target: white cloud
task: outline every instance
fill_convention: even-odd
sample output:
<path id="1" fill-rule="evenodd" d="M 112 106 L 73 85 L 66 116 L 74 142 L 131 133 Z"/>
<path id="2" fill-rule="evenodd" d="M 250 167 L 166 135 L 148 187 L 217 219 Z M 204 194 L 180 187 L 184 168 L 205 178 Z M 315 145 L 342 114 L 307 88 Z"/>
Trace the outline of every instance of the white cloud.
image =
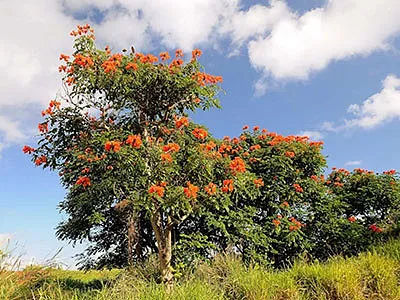
<path id="1" fill-rule="evenodd" d="M 265 75 L 271 77 L 275 80 L 303 80 L 309 78 L 310 74 L 320 71 L 333 61 L 346 59 L 358 55 L 366 55 L 379 50 L 386 50 L 390 48 L 390 38 L 400 32 L 400 6 L 398 0 L 377 1 L 373 0 L 329 0 L 324 7 L 313 9 L 301 15 L 292 14 L 284 16 L 275 23 L 270 33 L 264 37 L 259 37 L 248 44 L 248 51 L 251 64 Z"/>
<path id="2" fill-rule="evenodd" d="M 219 30 L 222 34 L 230 34 L 232 39 L 232 44 L 236 46 L 240 46 L 247 40 L 252 37 L 262 35 L 273 29 L 274 25 L 282 19 L 289 18 L 292 14 L 287 4 L 283 1 L 271 0 L 270 6 L 258 5 L 251 6 L 247 11 L 241 11 L 239 10 L 232 14 L 231 18 L 227 19 Z"/>
<path id="3" fill-rule="evenodd" d="M 373 95 L 367 99 L 361 104 L 353 104 L 349 106 L 348 111 L 356 117 L 346 121 L 344 127 L 346 128 L 350 127 L 373 128 L 385 122 L 387 122 L 400 117 L 400 79 L 394 75 L 388 75 L 383 82 L 383 87 L 381 91 Z"/>
<path id="4" fill-rule="evenodd" d="M 345 163 L 345 166 L 352 166 L 359 165 L 363 162 L 356 160 L 354 161 L 349 161 Z"/>
<path id="5" fill-rule="evenodd" d="M 80 11 L 84 9 L 96 8 L 104 12 L 104 20 L 96 27 L 99 33 L 98 37 L 103 41 L 107 42 L 118 48 L 127 47 L 133 44 L 141 51 L 150 49 L 152 40 L 156 39 L 167 48 L 181 48 L 186 51 L 190 51 L 196 46 L 203 44 L 210 44 L 217 39 L 218 34 L 217 29 L 237 11 L 239 0 L 222 0 L 218 1 L 206 0 L 154 0 L 150 1 L 144 0 L 131 1 L 127 0 L 104 1 L 100 0 L 85 0 L 82 7 L 76 0 L 65 0 L 66 7 L 74 11 Z"/>
<path id="6" fill-rule="evenodd" d="M 322 140 L 324 136 L 323 135 L 320 131 L 302 131 L 296 135 L 303 136 L 308 136 L 311 140 L 318 141 Z"/>

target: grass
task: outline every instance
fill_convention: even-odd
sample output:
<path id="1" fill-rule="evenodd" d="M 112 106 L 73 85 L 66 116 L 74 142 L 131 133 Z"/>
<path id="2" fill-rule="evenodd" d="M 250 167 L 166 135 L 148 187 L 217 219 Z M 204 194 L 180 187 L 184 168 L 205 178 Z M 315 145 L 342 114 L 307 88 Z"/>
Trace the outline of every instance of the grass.
<path id="1" fill-rule="evenodd" d="M 211 264 L 203 264 L 191 273 L 187 274 L 177 281 L 172 291 L 168 293 L 163 285 L 157 283 L 154 274 L 154 263 L 149 263 L 149 266 L 130 270 L 72 271 L 46 267 L 32 266 L 20 271 L 14 271 L 0 265 L 0 299 L 78 299 L 114 299 L 118 300 L 141 299 L 238 299 L 348 299 L 400 299 L 400 239 L 376 247 L 371 251 L 352 258 L 335 257 L 325 263 L 316 262 L 310 263 L 298 261 L 289 269 L 280 271 L 263 269 L 257 266 L 244 267 L 236 257 L 218 255 Z"/>

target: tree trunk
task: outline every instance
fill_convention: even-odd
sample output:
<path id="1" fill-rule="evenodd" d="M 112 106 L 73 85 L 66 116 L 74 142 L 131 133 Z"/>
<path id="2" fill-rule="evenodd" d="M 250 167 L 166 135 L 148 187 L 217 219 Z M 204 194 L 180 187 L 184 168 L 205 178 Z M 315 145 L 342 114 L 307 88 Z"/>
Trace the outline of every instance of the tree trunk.
<path id="1" fill-rule="evenodd" d="M 172 254 L 172 222 L 170 217 L 168 217 L 164 228 L 162 221 L 162 217 L 160 213 L 156 212 L 151 218 L 151 223 L 156 237 L 158 249 L 159 265 L 161 275 L 161 279 L 163 283 L 167 286 L 167 290 L 170 291 L 172 287 L 173 283 L 173 276 L 171 264 Z"/>
<path id="2" fill-rule="evenodd" d="M 138 217 L 136 213 L 131 213 L 128 219 L 127 225 L 128 239 L 128 266 L 132 266 L 134 262 L 134 255 L 135 251 L 139 250 L 137 249 L 139 241 L 139 234 L 137 230 L 138 218 Z"/>

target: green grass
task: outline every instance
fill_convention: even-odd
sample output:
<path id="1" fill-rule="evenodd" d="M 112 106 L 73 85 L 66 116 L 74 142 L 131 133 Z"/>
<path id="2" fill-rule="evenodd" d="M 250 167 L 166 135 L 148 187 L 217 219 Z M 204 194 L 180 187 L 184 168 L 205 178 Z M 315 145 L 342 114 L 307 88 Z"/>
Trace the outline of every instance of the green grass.
<path id="1" fill-rule="evenodd" d="M 206 300 L 219 299 L 339 299 L 400 299 L 400 241 L 396 240 L 376 247 L 371 251 L 352 258 L 335 257 L 325 263 L 313 262 L 314 263 L 297 262 L 289 269 L 280 271 L 263 269 L 257 266 L 244 267 L 236 257 L 218 255 L 211 264 L 202 264 L 190 274 L 185 274 L 176 282 L 172 291 L 168 293 L 164 286 L 155 281 L 154 261 L 147 266 L 131 270 L 75 271 L 41 267 L 29 267 L 22 271 L 12 271 L 7 268 L 0 268 L 0 299 L 101 299 L 114 299 L 118 300 L 141 299 L 202 299 Z"/>

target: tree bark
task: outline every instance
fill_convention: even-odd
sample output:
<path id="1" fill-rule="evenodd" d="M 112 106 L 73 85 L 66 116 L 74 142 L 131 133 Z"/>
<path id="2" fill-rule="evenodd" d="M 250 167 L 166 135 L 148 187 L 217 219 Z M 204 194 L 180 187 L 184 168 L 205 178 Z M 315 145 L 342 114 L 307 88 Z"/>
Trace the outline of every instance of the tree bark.
<path id="1" fill-rule="evenodd" d="M 173 226 L 172 221 L 170 217 L 167 218 L 165 226 L 163 226 L 162 221 L 162 216 L 160 212 L 155 212 L 151 218 L 151 223 L 157 240 L 159 263 L 159 267 L 161 275 L 161 279 L 163 283 L 167 286 L 167 290 L 170 291 L 172 287 L 173 283 L 173 276 L 171 264 L 172 254 L 172 230 Z"/>
<path id="2" fill-rule="evenodd" d="M 131 213 L 128 218 L 127 226 L 128 238 L 128 265 L 131 266 L 134 264 L 134 255 L 136 251 L 136 255 L 137 255 L 139 240 L 139 233 L 137 229 L 139 219 L 137 214 L 135 213 Z"/>

